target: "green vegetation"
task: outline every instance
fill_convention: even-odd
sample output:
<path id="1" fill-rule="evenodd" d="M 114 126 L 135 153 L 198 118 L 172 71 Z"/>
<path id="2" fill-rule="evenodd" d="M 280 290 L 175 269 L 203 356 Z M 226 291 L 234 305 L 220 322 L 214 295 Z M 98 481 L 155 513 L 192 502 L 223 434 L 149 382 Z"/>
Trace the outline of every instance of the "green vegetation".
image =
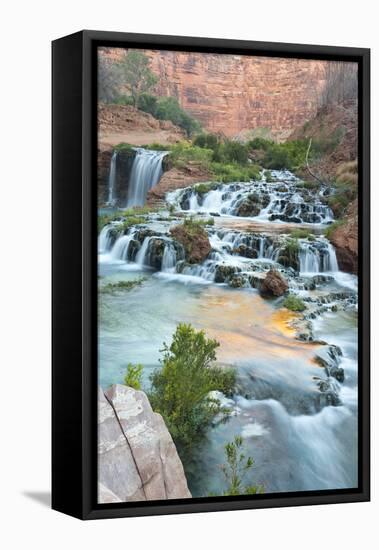
<path id="1" fill-rule="evenodd" d="M 234 441 L 226 444 L 225 449 L 226 464 L 222 465 L 221 469 L 224 475 L 227 485 L 227 490 L 222 494 L 225 496 L 235 496 L 243 494 L 248 495 L 264 493 L 264 489 L 262 486 L 254 485 L 246 485 L 244 482 L 245 478 L 248 473 L 254 466 L 254 461 L 252 457 L 248 456 L 246 457 L 243 451 L 243 438 L 239 436 L 235 436 Z"/>
<path id="2" fill-rule="evenodd" d="M 190 136 L 200 131 L 201 129 L 200 123 L 193 117 L 180 107 L 178 100 L 174 97 L 159 97 L 145 93 L 141 93 L 138 99 L 138 109 L 142 111 L 150 114 L 155 118 L 159 120 L 165 120 L 170 121 L 184 130 L 188 136 Z M 117 104 L 126 105 L 132 105 L 136 106 L 132 96 L 120 95 L 113 101 Z"/>
<path id="3" fill-rule="evenodd" d="M 303 312 L 306 308 L 306 306 L 303 300 L 296 296 L 292 294 L 289 294 L 285 299 L 282 306 L 294 312 Z"/>
<path id="4" fill-rule="evenodd" d="M 337 220 L 331 224 L 324 230 L 324 234 L 327 239 L 330 240 L 334 231 L 340 226 L 344 224 L 343 220 Z"/>
<path id="5" fill-rule="evenodd" d="M 297 238 L 288 238 L 283 248 L 281 249 L 279 261 L 284 265 L 293 267 L 298 265 L 298 256 L 300 247 Z"/>
<path id="6" fill-rule="evenodd" d="M 297 170 L 303 167 L 305 163 L 306 153 L 308 146 L 307 140 L 294 140 L 281 143 L 276 143 L 272 141 L 261 138 L 256 138 L 248 143 L 247 146 L 250 152 L 261 151 L 263 156 L 261 161 L 263 166 L 268 169 L 282 169 Z"/>
<path id="7" fill-rule="evenodd" d="M 141 390 L 141 380 L 143 368 L 143 364 L 138 364 L 134 365 L 129 363 L 127 367 L 127 371 L 124 380 L 124 384 L 129 387 L 133 388 L 136 390 Z"/>
<path id="8" fill-rule="evenodd" d="M 314 235 L 309 229 L 303 228 L 295 228 L 297 229 L 292 229 L 290 233 L 292 239 L 308 239 L 312 240 L 314 239 Z"/>
<path id="9" fill-rule="evenodd" d="M 127 230 L 130 226 L 141 224 L 147 222 L 147 215 L 151 213 L 158 211 L 150 207 L 144 206 L 142 207 L 135 207 L 125 210 L 118 210 L 114 212 L 110 213 L 102 214 L 98 216 L 98 234 L 102 230 L 104 226 L 114 221 L 120 221 L 119 227 L 121 233 L 122 230 Z"/>
<path id="10" fill-rule="evenodd" d="M 117 66 L 123 86 L 127 88 L 133 100 L 133 105 L 138 108 L 141 96 L 141 95 L 149 91 L 156 83 L 158 79 L 152 72 L 150 69 L 150 60 L 143 52 L 136 50 L 130 50 L 127 54 Z"/>
<path id="11" fill-rule="evenodd" d="M 194 186 L 194 190 L 199 194 L 201 195 L 206 194 L 212 190 L 214 190 L 218 188 L 218 183 L 211 182 L 209 183 L 203 183 L 197 184 Z"/>
<path id="12" fill-rule="evenodd" d="M 358 192 L 358 166 L 357 161 L 352 161 L 343 163 L 339 166 L 336 172 L 336 179 L 334 183 L 335 192 L 327 198 L 327 203 L 332 210 L 336 218 L 341 218 L 344 214 L 348 206 L 357 198 Z"/>
<path id="13" fill-rule="evenodd" d="M 125 142 L 121 142 L 114 147 L 114 150 L 118 151 L 127 151 L 132 152 L 133 150 L 133 146 L 130 144 Z"/>
<path id="14" fill-rule="evenodd" d="M 270 170 L 265 170 L 264 173 L 265 178 L 267 182 L 267 183 L 271 183 L 275 180 L 273 178 Z"/>
<path id="15" fill-rule="evenodd" d="M 249 164 L 245 166 L 241 166 L 237 164 L 225 164 L 217 162 L 212 162 L 210 165 L 210 170 L 216 179 L 224 183 L 236 181 L 245 182 L 252 180 L 260 180 L 260 166 L 253 164 Z"/>
<path id="16" fill-rule="evenodd" d="M 226 139 L 221 140 L 219 137 L 213 134 L 199 134 L 193 141 L 194 146 L 207 149 L 212 151 L 212 161 L 227 164 L 234 163 L 242 165 L 246 164 L 248 160 L 248 150 L 245 145 L 237 141 Z"/>
<path id="17" fill-rule="evenodd" d="M 235 374 L 225 369 L 216 368 L 213 364 L 216 359 L 216 350 L 219 344 L 216 340 L 208 339 L 203 331 L 196 331 L 190 324 L 179 324 L 174 334 L 171 345 L 163 344 L 163 351 L 162 368 L 155 371 L 151 376 L 151 390 L 149 397 L 153 410 L 161 413 L 183 459 L 185 451 L 190 451 L 203 436 L 215 416 L 220 413 L 227 414 L 227 410 L 221 406 L 220 401 L 209 395 L 211 391 L 222 389 L 229 394 L 233 392 L 235 384 Z"/>
<path id="18" fill-rule="evenodd" d="M 131 290 L 136 287 L 141 285 L 147 279 L 144 277 L 140 277 L 142 278 L 126 281 L 119 281 L 116 283 L 109 283 L 105 285 L 100 286 L 99 289 L 101 293 L 112 294 L 116 292 L 123 291 L 127 291 Z"/>

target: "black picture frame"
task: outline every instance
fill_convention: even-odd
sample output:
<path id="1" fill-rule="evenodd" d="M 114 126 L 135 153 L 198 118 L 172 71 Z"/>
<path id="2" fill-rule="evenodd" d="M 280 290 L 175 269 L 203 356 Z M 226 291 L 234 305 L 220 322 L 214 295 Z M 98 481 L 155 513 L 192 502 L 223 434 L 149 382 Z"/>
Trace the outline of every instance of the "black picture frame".
<path id="1" fill-rule="evenodd" d="M 52 508 L 81 519 L 90 519 L 277 507 L 368 501 L 370 497 L 370 49 L 258 42 L 233 40 L 121 33 L 84 30 L 52 42 L 52 93 L 53 97 L 52 148 L 53 211 L 52 320 Z M 359 87 L 359 311 L 359 438 L 359 485 L 357 489 L 327 490 L 300 493 L 270 494 L 253 497 L 213 497 L 196 499 L 114 504 L 96 504 L 97 470 L 97 304 L 96 195 L 97 191 L 96 168 L 97 139 L 96 52 L 98 46 L 126 47 L 256 55 L 310 59 L 354 61 L 358 63 Z"/>

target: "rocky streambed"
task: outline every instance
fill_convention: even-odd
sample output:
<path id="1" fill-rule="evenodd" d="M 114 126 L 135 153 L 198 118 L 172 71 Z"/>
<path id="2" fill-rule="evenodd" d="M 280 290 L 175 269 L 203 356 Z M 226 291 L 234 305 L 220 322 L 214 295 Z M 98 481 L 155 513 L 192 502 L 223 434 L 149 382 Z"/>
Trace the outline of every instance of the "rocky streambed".
<path id="1" fill-rule="evenodd" d="M 102 388 L 122 381 L 127 363 L 143 363 L 145 384 L 148 388 L 150 371 L 158 367 L 163 341 L 169 342 L 178 322 L 189 322 L 220 342 L 218 361 L 237 370 L 238 392 L 231 398 L 221 397 L 233 412 L 227 423 L 216 423 L 186 466 L 186 475 L 192 496 L 222 493 L 224 486 L 219 464 L 224 445 L 236 435 L 242 435 L 249 453 L 256 460 L 251 482 L 262 484 L 266 492 L 353 487 L 357 484 L 356 436 L 357 432 L 357 283 L 355 276 L 340 271 L 333 246 L 323 235 L 322 229 L 333 220 L 333 215 L 321 201 L 326 189 L 308 190 L 290 172 L 272 174 L 273 181 L 225 184 L 216 184 L 179 190 L 166 197 L 175 213 L 163 212 L 148 215 L 132 226 L 121 216 L 104 227 L 99 236 L 99 371 Z M 118 281 L 132 281 L 143 276 L 143 282 L 128 292 L 101 293 L 106 284 Z M 278 292 L 263 292 L 273 272 L 286 283 Z M 283 307 L 288 294 L 299 298 L 304 305 L 304 311 L 295 312 Z M 183 220 L 194 215 L 184 239 Z M 307 229 L 302 233 L 294 233 L 294 228 Z"/>

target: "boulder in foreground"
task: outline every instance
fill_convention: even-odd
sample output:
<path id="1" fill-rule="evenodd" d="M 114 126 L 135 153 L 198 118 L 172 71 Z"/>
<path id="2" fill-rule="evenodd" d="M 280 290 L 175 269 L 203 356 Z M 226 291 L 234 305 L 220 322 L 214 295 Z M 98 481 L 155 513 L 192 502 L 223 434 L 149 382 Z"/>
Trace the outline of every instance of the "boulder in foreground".
<path id="1" fill-rule="evenodd" d="M 113 385 L 105 392 L 99 387 L 98 408 L 98 499 L 100 503 L 174 499 L 191 497 L 182 465 L 174 443 L 161 416 L 153 411 L 145 393 L 123 385 Z"/>

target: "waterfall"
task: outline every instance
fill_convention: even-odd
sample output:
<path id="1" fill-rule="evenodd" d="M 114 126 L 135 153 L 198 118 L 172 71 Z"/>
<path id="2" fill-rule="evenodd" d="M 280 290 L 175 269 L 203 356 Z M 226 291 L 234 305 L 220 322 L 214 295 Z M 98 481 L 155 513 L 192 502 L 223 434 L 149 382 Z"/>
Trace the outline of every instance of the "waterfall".
<path id="1" fill-rule="evenodd" d="M 117 152 L 118 151 L 114 150 L 111 159 L 109 175 L 108 180 L 108 195 L 107 206 L 114 206 L 116 202 L 115 192 L 116 184 L 116 170 L 117 156 Z"/>
<path id="2" fill-rule="evenodd" d="M 128 251 L 130 242 L 133 238 L 133 234 L 127 234 L 129 235 L 124 235 L 118 238 L 112 249 L 111 253 L 111 257 L 117 260 L 128 261 Z"/>
<path id="3" fill-rule="evenodd" d="M 331 243 L 328 243 L 328 266 L 327 271 L 333 271 L 331 272 L 339 271 L 338 263 L 334 247 Z"/>
<path id="4" fill-rule="evenodd" d="M 334 248 L 327 240 L 323 239 L 324 240 L 316 240 L 313 244 L 306 241 L 300 241 L 299 259 L 300 263 L 300 273 L 338 272 L 338 264 Z"/>
<path id="5" fill-rule="evenodd" d="M 176 270 L 175 269 L 177 261 L 177 256 L 175 248 L 172 243 L 168 242 L 167 242 L 165 246 L 162 261 L 161 271 L 167 272 L 171 272 Z"/>
<path id="6" fill-rule="evenodd" d="M 195 185 L 169 194 L 167 200 L 184 211 L 216 213 L 223 215 L 254 218 L 260 221 L 317 224 L 326 224 L 334 221 L 333 213 L 329 206 L 321 201 L 322 196 L 318 190 L 307 189 L 303 183 L 290 173 L 286 171 L 272 171 L 274 182 L 266 182 L 263 175 L 259 180 L 247 182 L 219 183 L 213 182 L 208 192 L 198 192 Z"/>
<path id="7" fill-rule="evenodd" d="M 111 225 L 105 225 L 102 229 L 99 235 L 98 240 L 98 249 L 99 253 L 104 253 L 110 250 L 111 249 L 112 241 L 110 234 L 112 227 Z"/>
<path id="8" fill-rule="evenodd" d="M 135 261 L 138 264 L 142 266 L 149 265 L 147 259 L 148 252 L 149 248 L 149 245 L 151 237 L 146 237 L 144 240 L 142 245 L 136 256 Z"/>
<path id="9" fill-rule="evenodd" d="M 137 148 L 130 175 L 129 180 L 127 207 L 142 206 L 145 204 L 147 193 L 151 189 L 158 183 L 163 173 L 162 164 L 162 160 L 168 153 L 164 151 L 158 151 L 148 150 L 141 148 Z"/>

